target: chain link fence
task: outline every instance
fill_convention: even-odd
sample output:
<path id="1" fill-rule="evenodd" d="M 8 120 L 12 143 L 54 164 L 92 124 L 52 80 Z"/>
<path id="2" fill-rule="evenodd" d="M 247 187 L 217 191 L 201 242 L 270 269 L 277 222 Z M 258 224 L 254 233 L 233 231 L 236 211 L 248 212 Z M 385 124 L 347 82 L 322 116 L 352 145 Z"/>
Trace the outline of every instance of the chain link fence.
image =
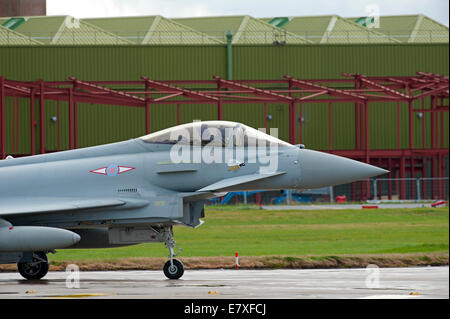
<path id="1" fill-rule="evenodd" d="M 345 196 L 348 201 L 381 200 L 387 200 L 391 201 L 402 200 L 447 200 L 449 196 L 448 191 L 449 180 L 447 176 L 442 178 L 382 178 L 374 179 L 342 185 L 336 186 L 333 189 L 335 196 Z"/>
<path id="2" fill-rule="evenodd" d="M 75 28 L 66 30 L 56 36 L 54 32 L 32 32 L 14 33 L 6 32 L 0 33 L 0 45 L 16 44 L 28 40 L 31 45 L 35 40 L 42 43 L 63 44 L 127 44 L 131 43 L 148 44 L 187 44 L 191 43 L 206 44 L 227 43 L 226 32 L 222 31 L 181 30 L 169 31 L 154 31 L 112 32 L 79 30 Z M 398 41 L 403 42 L 411 41 L 418 43 L 449 42 L 449 32 L 436 30 L 420 30 L 411 39 L 411 34 L 405 31 L 390 31 L 386 33 L 375 32 L 371 30 L 347 31 L 319 31 L 308 30 L 286 32 L 288 31 L 282 29 L 278 30 L 262 30 L 238 31 L 233 37 L 235 43 L 262 44 L 274 44 L 278 45 L 303 43 L 307 40 L 313 43 L 377 43 Z"/>
<path id="3" fill-rule="evenodd" d="M 442 178 L 383 178 L 373 179 L 335 186 L 312 190 L 306 190 L 302 191 L 296 190 L 266 191 L 238 192 L 231 192 L 226 195 L 209 201 L 210 205 L 231 205 L 244 204 L 259 205 L 284 204 L 284 205 L 305 203 L 362 202 L 369 200 L 377 200 L 390 202 L 401 201 L 418 201 L 427 200 L 432 201 L 449 199 L 449 177 Z"/>

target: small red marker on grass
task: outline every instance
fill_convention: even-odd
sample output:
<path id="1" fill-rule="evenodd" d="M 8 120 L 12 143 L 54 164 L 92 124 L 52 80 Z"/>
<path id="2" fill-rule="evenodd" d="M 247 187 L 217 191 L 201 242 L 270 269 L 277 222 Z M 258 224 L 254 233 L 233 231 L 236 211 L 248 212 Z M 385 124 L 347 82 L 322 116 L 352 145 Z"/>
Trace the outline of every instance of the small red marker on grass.
<path id="1" fill-rule="evenodd" d="M 237 251 L 235 254 L 235 268 L 237 271 L 240 265 L 239 264 L 239 256 Z"/>
<path id="2" fill-rule="evenodd" d="M 433 203 L 432 202 L 431 207 L 437 207 L 442 206 L 448 203 L 445 201 L 438 201 Z"/>

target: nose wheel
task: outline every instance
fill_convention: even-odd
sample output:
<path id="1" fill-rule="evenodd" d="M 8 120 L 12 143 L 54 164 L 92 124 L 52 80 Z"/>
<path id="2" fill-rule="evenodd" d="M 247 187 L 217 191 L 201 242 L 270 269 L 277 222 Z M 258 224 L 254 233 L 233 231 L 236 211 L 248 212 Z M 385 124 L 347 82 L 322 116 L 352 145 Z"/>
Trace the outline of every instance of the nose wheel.
<path id="1" fill-rule="evenodd" d="M 169 250 L 170 254 L 169 256 L 170 260 L 166 262 L 163 269 L 165 276 L 169 279 L 177 279 L 181 278 L 184 273 L 184 266 L 182 262 L 174 258 L 182 252 L 182 249 L 181 249 L 175 245 L 175 241 L 173 237 L 173 231 L 172 226 L 165 231 L 166 236 L 165 237 L 165 245 Z M 178 251 L 175 255 L 174 248 L 178 249 Z"/>
<path id="2" fill-rule="evenodd" d="M 163 269 L 165 276 L 170 279 L 177 279 L 181 278 L 184 273 L 184 266 L 182 262 L 176 259 L 173 259 L 166 262 Z"/>

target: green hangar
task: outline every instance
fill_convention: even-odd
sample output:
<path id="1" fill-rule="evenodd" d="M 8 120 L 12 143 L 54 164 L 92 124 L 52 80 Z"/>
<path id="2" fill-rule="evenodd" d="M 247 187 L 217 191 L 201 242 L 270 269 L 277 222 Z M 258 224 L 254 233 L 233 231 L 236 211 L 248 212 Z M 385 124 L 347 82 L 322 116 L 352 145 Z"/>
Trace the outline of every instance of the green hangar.
<path id="1" fill-rule="evenodd" d="M 390 199 L 425 198 L 448 199 L 448 112 L 449 28 L 423 15 L 399 16 L 381 16 L 378 21 L 366 17 L 310 16 L 256 18 L 243 15 L 174 19 L 158 16 L 77 19 L 69 16 L 0 17 L 0 156 L 24 156 L 120 141 L 189 121 L 218 119 L 238 121 L 256 128 L 276 128 L 281 139 L 307 147 L 353 158 L 385 168 L 390 171 L 375 193 L 373 183 L 358 183 L 345 192 L 354 200 L 386 196 Z M 421 180 L 418 188 L 413 180 Z"/>

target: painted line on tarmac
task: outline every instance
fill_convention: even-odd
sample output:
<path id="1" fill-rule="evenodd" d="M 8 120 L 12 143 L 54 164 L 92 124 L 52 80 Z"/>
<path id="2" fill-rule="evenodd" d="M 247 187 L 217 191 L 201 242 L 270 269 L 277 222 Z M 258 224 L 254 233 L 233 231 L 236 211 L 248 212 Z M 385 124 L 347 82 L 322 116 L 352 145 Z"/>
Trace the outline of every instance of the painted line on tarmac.
<path id="1" fill-rule="evenodd" d="M 418 299 L 416 298 L 421 296 L 413 295 L 370 295 L 372 296 L 368 296 L 359 298 L 360 299 L 409 299 L 413 298 L 414 299 Z"/>
<path id="2" fill-rule="evenodd" d="M 60 295 L 45 297 L 42 299 L 57 299 L 76 298 L 81 298 L 96 297 L 103 296 L 118 295 L 115 293 L 86 293 L 84 294 L 78 294 L 64 295 Z"/>

